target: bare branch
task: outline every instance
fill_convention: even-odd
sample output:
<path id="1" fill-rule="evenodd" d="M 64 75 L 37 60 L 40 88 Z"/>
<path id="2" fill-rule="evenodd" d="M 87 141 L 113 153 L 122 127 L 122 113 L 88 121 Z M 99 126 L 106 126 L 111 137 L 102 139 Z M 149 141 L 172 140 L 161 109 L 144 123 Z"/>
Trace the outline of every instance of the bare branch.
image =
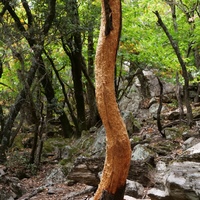
<path id="1" fill-rule="evenodd" d="M 55 8 L 56 4 L 56 0 L 49 0 L 49 13 L 46 19 L 43 27 L 43 32 L 45 36 L 48 32 L 51 26 L 55 16 L 55 11 L 56 13 Z"/>
<path id="2" fill-rule="evenodd" d="M 27 1 L 26 0 L 22 0 L 22 4 L 26 12 L 26 13 L 28 20 L 28 24 L 29 28 L 32 26 L 33 22 L 33 17 L 30 9 Z"/>

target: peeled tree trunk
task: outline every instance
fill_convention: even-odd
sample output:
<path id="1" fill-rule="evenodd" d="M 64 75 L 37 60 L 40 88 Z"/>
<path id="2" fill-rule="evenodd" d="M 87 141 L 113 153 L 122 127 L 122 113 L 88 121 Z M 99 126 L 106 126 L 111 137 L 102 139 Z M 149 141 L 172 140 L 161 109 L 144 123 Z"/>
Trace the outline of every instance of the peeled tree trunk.
<path id="1" fill-rule="evenodd" d="M 93 200 L 106 200 L 110 199 L 115 200 L 123 200 L 126 184 L 126 180 L 128 173 L 130 164 L 131 152 L 131 148 L 130 143 L 125 125 L 119 111 L 115 96 L 114 77 L 115 65 L 120 33 L 121 29 L 121 0 L 102 0 L 102 7 L 101 26 L 95 61 L 95 70 L 96 92 L 96 99 L 99 112 L 104 126 L 106 131 L 106 140 L 107 144 L 106 149 L 106 158 L 103 171 L 102 177 L 96 193 Z"/>

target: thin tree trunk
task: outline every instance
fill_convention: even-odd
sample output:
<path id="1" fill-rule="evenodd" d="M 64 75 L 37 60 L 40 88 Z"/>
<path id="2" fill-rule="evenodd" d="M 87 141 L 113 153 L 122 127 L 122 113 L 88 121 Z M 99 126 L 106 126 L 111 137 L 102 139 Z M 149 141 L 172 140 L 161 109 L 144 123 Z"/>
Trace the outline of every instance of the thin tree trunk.
<path id="1" fill-rule="evenodd" d="M 62 88 L 62 91 L 65 98 L 65 103 L 67 104 L 69 111 L 69 113 L 75 126 L 77 134 L 79 132 L 80 132 L 77 120 L 73 112 L 73 110 L 71 106 L 68 98 L 67 93 L 65 89 L 65 86 L 59 74 L 58 70 L 57 70 L 52 58 L 48 55 L 46 51 L 44 49 L 44 52 L 48 59 L 51 64 L 51 65 L 58 80 Z M 60 118 L 61 123 L 63 131 L 64 132 L 66 132 L 65 137 L 69 137 L 73 135 L 73 130 L 70 124 L 69 120 L 66 115 L 64 111 L 62 111 L 62 112 L 59 118 Z"/>
<path id="2" fill-rule="evenodd" d="M 86 125 L 85 110 L 85 106 L 83 90 L 82 75 L 81 64 L 81 60 L 80 56 L 83 56 L 78 52 L 74 54 L 72 55 L 74 56 L 70 57 L 72 70 L 72 75 L 74 86 L 74 90 L 76 103 L 77 115 L 78 122 L 80 129 L 80 131 L 77 136 L 80 137 L 81 135 L 81 131 L 86 129 Z"/>
<path id="3" fill-rule="evenodd" d="M 2 105 L 0 105 L 0 123 L 1 127 L 0 132 L 0 142 L 2 138 L 2 133 L 4 126 L 4 117 Z"/>
<path id="4" fill-rule="evenodd" d="M 101 25 L 99 39 L 96 54 L 95 63 L 96 97 L 98 109 L 104 126 L 106 131 L 106 138 L 107 142 L 106 151 L 106 158 L 103 171 L 102 177 L 96 193 L 93 200 L 106 200 L 110 199 L 115 200 L 123 200 L 126 183 L 126 179 L 128 174 L 130 163 L 131 154 L 131 150 L 130 143 L 125 125 L 122 118 L 121 118 L 119 109 L 116 101 L 114 83 L 115 65 L 119 39 L 121 28 L 121 0 L 102 0 L 102 12 Z"/>
<path id="5" fill-rule="evenodd" d="M 98 117 L 98 113 L 95 98 L 95 91 L 89 82 L 87 82 L 87 96 L 89 108 L 89 114 L 88 125 L 87 123 L 88 128 L 95 125 L 97 123 Z M 93 33 L 93 28 L 90 28 L 88 31 L 88 75 L 90 78 L 94 78 L 94 57 L 93 59 L 94 51 Z M 93 27 L 93 25 L 89 26 L 92 27 Z"/>
<path id="6" fill-rule="evenodd" d="M 183 119 L 184 113 L 183 104 L 181 96 L 181 84 L 179 80 L 179 76 L 177 71 L 176 76 L 176 95 L 177 97 L 179 110 L 180 116 L 179 118 L 181 122 Z"/>
<path id="7" fill-rule="evenodd" d="M 162 109 L 163 97 L 163 85 L 160 79 L 157 77 L 158 82 L 160 87 L 160 91 L 159 102 L 159 106 L 157 112 L 157 125 L 159 133 L 163 136 L 162 137 L 166 138 L 166 136 L 163 130 L 163 128 L 161 122 L 161 115 L 160 117 Z"/>
<path id="8" fill-rule="evenodd" d="M 158 12 L 159 11 L 155 11 L 154 13 L 157 17 L 158 18 L 158 22 L 162 28 L 169 40 L 175 52 L 181 66 L 182 70 L 182 72 L 184 80 L 184 91 L 185 103 L 187 110 L 187 116 L 188 124 L 191 128 L 193 121 L 193 116 L 191 106 L 189 100 L 189 89 L 188 91 L 189 85 L 189 79 L 187 69 L 185 63 L 182 58 L 179 48 L 177 43 L 170 34 L 167 28 L 163 22 Z"/>
<path id="9" fill-rule="evenodd" d="M 23 1 L 23 5 L 28 19 L 28 30 L 25 29 L 19 18 L 14 10 L 7 1 L 1 1 L 4 5 L 4 10 L 6 11 L 7 10 L 12 17 L 18 29 L 27 41 L 31 48 L 33 49 L 34 53 L 34 60 L 28 74 L 26 81 L 27 86 L 30 88 L 34 79 L 36 71 L 40 67 L 41 55 L 42 51 L 39 47 L 39 49 L 34 48 L 34 44 L 36 48 L 37 44 L 41 44 L 39 46 L 44 44 L 44 40 L 39 41 L 41 42 L 36 42 L 32 34 L 29 34 L 33 32 L 29 30 L 29 28 L 33 28 L 32 25 L 33 17 L 31 13 L 28 5 L 26 1 Z M 20 92 L 15 101 L 15 104 L 11 106 L 9 113 L 9 116 L 6 121 L 2 132 L 2 136 L 0 150 L 0 155 L 3 157 L 0 161 L 1 163 L 6 161 L 5 151 L 7 150 L 10 140 L 11 135 L 11 131 L 14 121 L 26 99 L 26 86 L 24 86 L 24 87 Z M 52 24 L 55 14 L 55 8 L 56 0 L 50 0 L 49 3 L 49 12 L 43 26 L 43 30 L 42 32 L 43 36 L 46 36 Z M 2 18 L 5 13 L 3 11 L 2 16 Z M 42 37 L 40 38 L 44 38 L 46 37 Z"/>
<path id="10" fill-rule="evenodd" d="M 82 43 L 81 36 L 80 23 L 78 9 L 78 2 L 75 0 L 67 0 L 67 8 L 66 6 L 68 17 L 71 23 L 75 27 L 70 36 L 71 37 L 67 36 L 66 41 L 64 40 L 65 38 L 63 37 L 61 38 L 63 46 L 63 48 L 68 56 L 69 56 L 71 63 L 72 72 L 72 76 L 74 87 L 74 92 L 76 104 L 77 118 L 80 130 L 77 134 L 78 137 L 82 136 L 81 135 L 81 131 L 87 129 L 86 128 L 85 105 L 83 86 L 82 79 L 82 71 L 86 74 L 82 52 Z M 67 49 L 66 47 L 66 43 L 68 47 Z"/>
<path id="11" fill-rule="evenodd" d="M 145 98 L 150 98 L 151 94 L 150 95 L 150 90 L 148 80 L 146 76 L 144 74 L 142 69 L 140 68 L 138 68 L 137 71 L 138 74 L 137 77 L 139 80 L 141 86 L 140 88 L 142 96 L 145 100 Z"/>
<path id="12" fill-rule="evenodd" d="M 198 83 L 197 88 L 197 93 L 194 99 L 195 104 L 196 103 L 200 101 L 200 83 Z"/>

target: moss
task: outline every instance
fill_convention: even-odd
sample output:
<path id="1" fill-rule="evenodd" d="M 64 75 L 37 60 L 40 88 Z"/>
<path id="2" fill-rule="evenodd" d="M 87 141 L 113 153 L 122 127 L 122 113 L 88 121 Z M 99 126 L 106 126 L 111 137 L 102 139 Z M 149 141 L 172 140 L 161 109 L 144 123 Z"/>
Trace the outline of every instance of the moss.
<path id="1" fill-rule="evenodd" d="M 63 159 L 58 163 L 61 165 L 65 165 L 70 161 L 67 159 Z"/>
<path id="2" fill-rule="evenodd" d="M 134 136 L 130 139 L 132 139 L 133 143 L 136 143 L 140 141 L 141 139 L 141 137 L 139 136 Z"/>
<path id="3" fill-rule="evenodd" d="M 181 131 L 176 127 L 174 128 L 167 128 L 165 129 L 165 133 L 168 139 L 174 140 L 181 137 L 182 135 L 182 131 Z"/>
<path id="4" fill-rule="evenodd" d="M 56 147 L 60 149 L 61 149 L 69 143 L 69 139 L 65 139 L 61 137 L 56 137 L 54 138 L 48 138 L 48 139 L 44 141 L 43 149 L 43 153 L 49 153 L 54 151 Z"/>
<path id="5" fill-rule="evenodd" d="M 24 134 L 18 134 L 15 138 L 15 139 L 12 146 L 14 149 L 19 149 L 19 150 L 24 148 L 24 147 L 22 142 L 24 138 Z"/>

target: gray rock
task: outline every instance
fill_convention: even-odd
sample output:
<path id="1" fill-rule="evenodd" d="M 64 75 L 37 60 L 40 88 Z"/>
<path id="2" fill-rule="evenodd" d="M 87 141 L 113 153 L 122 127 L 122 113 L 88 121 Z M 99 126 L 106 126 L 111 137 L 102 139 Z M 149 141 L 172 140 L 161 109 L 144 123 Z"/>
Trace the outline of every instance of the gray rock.
<path id="1" fill-rule="evenodd" d="M 152 175 L 153 179 L 153 183 L 154 182 L 156 187 L 158 188 L 156 189 L 165 190 L 166 173 L 167 169 L 166 163 L 162 161 L 158 161 L 157 165 L 156 163 L 156 168 Z"/>
<path id="2" fill-rule="evenodd" d="M 152 104 L 149 109 L 149 111 L 150 115 L 154 117 L 155 118 L 157 118 L 157 112 L 159 105 L 159 103 L 154 103 L 156 104 Z M 162 108 L 161 112 L 165 111 L 166 110 L 166 106 L 163 105 Z"/>
<path id="3" fill-rule="evenodd" d="M 169 175 L 166 180 L 166 183 L 170 196 L 177 200 L 199 200 L 200 198 L 200 170 L 199 172 L 200 167 L 200 163 L 192 162 L 182 162 L 184 163 L 179 162 L 175 162 L 170 166 L 170 170 Z"/>
<path id="4" fill-rule="evenodd" d="M 148 191 L 148 195 L 151 199 L 152 200 L 173 200 L 169 195 L 168 191 L 164 191 L 156 188 L 153 188 Z"/>
<path id="5" fill-rule="evenodd" d="M 139 183 L 134 181 L 127 180 L 126 183 L 126 187 L 125 194 L 131 196 L 131 197 L 140 198 L 143 196 L 144 190 L 144 186 L 143 188 L 142 184 Z"/>
<path id="6" fill-rule="evenodd" d="M 54 168 L 46 178 L 45 183 L 46 181 L 46 185 L 51 185 L 59 183 L 62 183 L 66 181 L 66 177 L 61 168 L 55 168 L 55 170 Z"/>
<path id="7" fill-rule="evenodd" d="M 149 197 L 153 200 L 199 200 L 200 198 L 200 163 L 187 161 L 185 162 L 175 162 L 173 163 L 164 171 L 166 174 L 162 180 L 161 180 L 163 185 L 164 182 L 164 187 L 163 189 L 155 188 L 150 189 L 148 192 Z"/>
<path id="8" fill-rule="evenodd" d="M 188 139 L 184 141 L 182 148 L 185 150 L 191 147 L 192 145 L 193 147 L 192 142 L 193 142 L 195 138 L 193 137 L 192 137 L 188 138 Z"/>
<path id="9" fill-rule="evenodd" d="M 11 177 L 4 174 L 3 176 L 0 176 L 0 199 L 4 200 L 4 199 L 8 200 L 6 199 L 17 199 L 19 198 L 26 192 L 24 188 L 21 186 L 20 181 L 17 177 Z"/>
<path id="10" fill-rule="evenodd" d="M 98 174 L 101 170 L 102 171 L 104 163 L 104 157 L 99 158 L 93 157 L 95 158 L 87 158 L 83 157 L 82 159 L 81 157 L 76 160 L 76 161 L 73 168 L 72 169 L 69 173 L 67 178 L 76 182 L 83 183 L 92 186 L 96 186 L 99 184 L 100 180 Z"/>
<path id="11" fill-rule="evenodd" d="M 191 137 L 199 138 L 199 133 L 198 132 L 190 131 L 186 131 L 182 133 L 182 138 L 184 141 L 190 138 Z"/>
<path id="12" fill-rule="evenodd" d="M 61 158 L 64 159 L 68 159 L 70 155 L 70 153 L 69 153 L 72 148 L 70 145 L 66 145 L 66 146 L 62 148 L 61 154 Z"/>
<path id="13" fill-rule="evenodd" d="M 121 111 L 122 111 L 128 115 L 129 113 L 136 114 L 137 114 L 139 108 L 139 104 L 141 100 L 141 97 L 139 92 L 136 86 L 135 87 L 134 83 L 128 91 L 128 92 L 129 93 L 124 96 L 123 97 L 119 103 L 119 107 Z"/>
<path id="14" fill-rule="evenodd" d="M 131 160 L 135 161 L 140 160 L 144 160 L 148 158 L 153 153 L 145 146 L 147 145 L 143 145 L 139 144 L 134 147 L 132 155 Z"/>
<path id="15" fill-rule="evenodd" d="M 145 187 L 149 187 L 152 186 L 151 175 L 151 173 L 153 170 L 154 157 L 151 157 L 145 160 L 136 160 L 138 161 L 131 160 L 130 171 L 129 169 L 128 179 L 131 180 L 136 181 L 141 184 Z"/>
<path id="16" fill-rule="evenodd" d="M 95 140 L 91 147 L 89 149 L 90 152 L 92 152 L 92 156 L 96 156 L 97 157 L 101 156 L 105 156 L 106 143 L 105 130 L 103 126 L 101 126 L 95 134 L 96 134 Z"/>
<path id="17" fill-rule="evenodd" d="M 200 142 L 198 143 L 185 151 L 183 151 L 185 152 L 181 155 L 180 160 L 186 161 L 184 160 L 189 161 L 200 162 Z"/>

